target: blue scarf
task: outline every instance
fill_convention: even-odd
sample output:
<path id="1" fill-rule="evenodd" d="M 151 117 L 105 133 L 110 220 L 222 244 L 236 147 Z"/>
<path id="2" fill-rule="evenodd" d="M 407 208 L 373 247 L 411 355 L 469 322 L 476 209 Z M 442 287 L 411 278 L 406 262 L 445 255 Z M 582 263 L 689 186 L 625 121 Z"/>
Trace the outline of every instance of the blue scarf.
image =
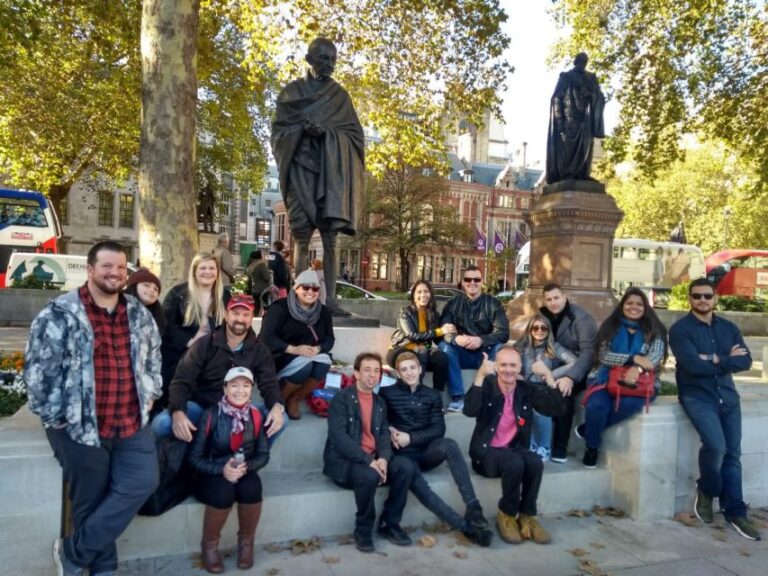
<path id="1" fill-rule="evenodd" d="M 640 353 L 644 343 L 644 338 L 639 323 L 622 318 L 621 323 L 616 333 L 612 338 L 609 349 L 612 352 L 620 354 L 627 354 L 632 356 Z M 602 365 L 598 372 L 597 379 L 597 383 L 604 384 L 608 382 L 610 370 L 611 366 Z M 634 329 L 635 333 L 630 333 L 628 329 Z"/>

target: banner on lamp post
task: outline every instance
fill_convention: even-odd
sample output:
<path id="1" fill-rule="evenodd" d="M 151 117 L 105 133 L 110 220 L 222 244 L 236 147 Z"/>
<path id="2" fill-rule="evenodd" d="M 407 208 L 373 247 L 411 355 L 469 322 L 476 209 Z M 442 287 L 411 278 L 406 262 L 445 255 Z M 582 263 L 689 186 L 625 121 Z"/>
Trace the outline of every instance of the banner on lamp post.
<path id="1" fill-rule="evenodd" d="M 502 236 L 496 228 L 494 234 L 494 251 L 497 255 L 502 253 L 505 248 L 505 244 Z"/>
<path id="2" fill-rule="evenodd" d="M 487 238 L 485 234 L 481 230 L 476 221 L 475 223 L 476 235 L 476 247 L 478 251 L 485 253 L 487 248 Z"/>

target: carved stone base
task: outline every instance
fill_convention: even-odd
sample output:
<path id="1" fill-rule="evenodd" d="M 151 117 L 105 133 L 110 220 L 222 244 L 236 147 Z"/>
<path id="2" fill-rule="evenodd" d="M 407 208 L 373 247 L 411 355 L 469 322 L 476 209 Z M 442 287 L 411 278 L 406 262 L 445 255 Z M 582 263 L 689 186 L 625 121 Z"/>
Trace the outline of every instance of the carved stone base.
<path id="1" fill-rule="evenodd" d="M 529 287 L 523 295 L 507 306 L 507 311 L 511 324 L 512 337 L 516 339 L 523 331 L 526 321 L 542 304 L 542 287 L 549 283 L 557 283 L 565 288 L 570 301 L 588 310 L 600 323 L 610 312 L 616 303 L 611 287 L 611 274 L 613 239 L 615 231 L 623 216 L 611 195 L 582 191 L 567 190 L 559 192 L 551 192 L 541 196 L 525 218 L 531 229 L 531 241 Z"/>

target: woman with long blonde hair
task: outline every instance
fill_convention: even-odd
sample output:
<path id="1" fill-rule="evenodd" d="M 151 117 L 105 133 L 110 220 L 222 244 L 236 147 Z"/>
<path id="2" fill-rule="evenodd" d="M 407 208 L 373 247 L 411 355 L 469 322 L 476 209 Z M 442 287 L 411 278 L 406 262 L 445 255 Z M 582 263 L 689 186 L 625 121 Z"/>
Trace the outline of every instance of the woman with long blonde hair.
<path id="1" fill-rule="evenodd" d="M 156 413 L 166 407 L 168 388 L 180 360 L 193 343 L 223 323 L 225 314 L 225 302 L 229 296 L 229 290 L 223 286 L 218 260 L 211 253 L 200 253 L 194 257 L 189 269 L 187 281 L 178 284 L 170 290 L 163 302 L 163 312 L 165 323 L 165 331 L 162 341 L 162 360 L 163 394 L 153 409 Z"/>

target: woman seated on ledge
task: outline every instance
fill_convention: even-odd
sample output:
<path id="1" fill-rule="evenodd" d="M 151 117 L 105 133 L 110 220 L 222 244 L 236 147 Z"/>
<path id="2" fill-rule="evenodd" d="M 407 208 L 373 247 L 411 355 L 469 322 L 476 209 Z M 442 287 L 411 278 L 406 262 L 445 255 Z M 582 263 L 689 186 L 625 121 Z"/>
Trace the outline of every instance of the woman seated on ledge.
<path id="1" fill-rule="evenodd" d="M 300 401 L 315 389 L 329 371 L 332 361 L 330 353 L 335 343 L 331 312 L 319 302 L 320 282 L 316 271 L 306 270 L 296 278 L 295 289 L 288 293 L 288 297 L 274 302 L 268 309 L 262 323 L 260 338 L 273 354 L 287 414 L 293 420 L 301 418 Z"/>
<path id="2" fill-rule="evenodd" d="M 205 505 L 201 546 L 203 567 L 210 573 L 224 572 L 224 564 L 218 550 L 220 534 L 234 503 L 238 503 L 238 537 L 237 566 L 241 569 L 252 568 L 254 539 L 262 508 L 262 484 L 257 472 L 266 465 L 269 459 L 269 449 L 260 411 L 251 405 L 253 378 L 251 371 L 244 367 L 233 367 L 225 376 L 224 395 L 217 405 L 210 408 L 203 414 L 188 456 L 189 462 L 198 473 L 195 477 L 193 491 L 196 498 Z"/>
<path id="3" fill-rule="evenodd" d="M 409 294 L 410 303 L 403 308 L 398 317 L 398 327 L 391 336 L 390 349 L 387 355 L 387 363 L 391 366 L 395 366 L 397 357 L 401 352 L 408 350 L 416 354 L 421 364 L 421 377 L 428 370 L 433 370 L 433 388 L 443 392 L 448 378 L 448 360 L 444 353 L 437 348 L 438 341 L 444 334 L 456 334 L 456 327 L 451 324 L 439 325 L 439 317 L 431 284 L 425 280 L 419 280 L 414 285 Z"/>
<path id="4" fill-rule="evenodd" d="M 526 328 L 524 339 L 516 345 L 521 355 L 522 367 L 522 376 L 528 382 L 534 385 L 546 385 L 552 388 L 556 387 L 555 381 L 567 372 L 577 359 L 573 352 L 554 341 L 550 320 L 541 313 L 536 313 L 529 322 Z M 534 410 L 530 449 L 541 457 L 544 462 L 549 461 L 551 454 L 552 430 L 552 417 L 545 416 Z"/>
<path id="5" fill-rule="evenodd" d="M 654 401 L 660 386 L 659 373 L 667 358 L 667 331 L 651 306 L 644 292 L 637 288 L 629 288 L 611 314 L 602 324 L 597 335 L 598 367 L 590 381 L 585 398 L 585 422 L 576 429 L 576 435 L 586 440 L 586 447 L 583 460 L 584 467 L 596 468 L 603 431 L 641 411 L 648 401 Z M 631 388 L 643 372 L 653 372 L 654 390 L 649 398 L 621 395 L 618 400 L 611 395 L 606 388 L 612 369 L 627 367 L 622 379 Z"/>

